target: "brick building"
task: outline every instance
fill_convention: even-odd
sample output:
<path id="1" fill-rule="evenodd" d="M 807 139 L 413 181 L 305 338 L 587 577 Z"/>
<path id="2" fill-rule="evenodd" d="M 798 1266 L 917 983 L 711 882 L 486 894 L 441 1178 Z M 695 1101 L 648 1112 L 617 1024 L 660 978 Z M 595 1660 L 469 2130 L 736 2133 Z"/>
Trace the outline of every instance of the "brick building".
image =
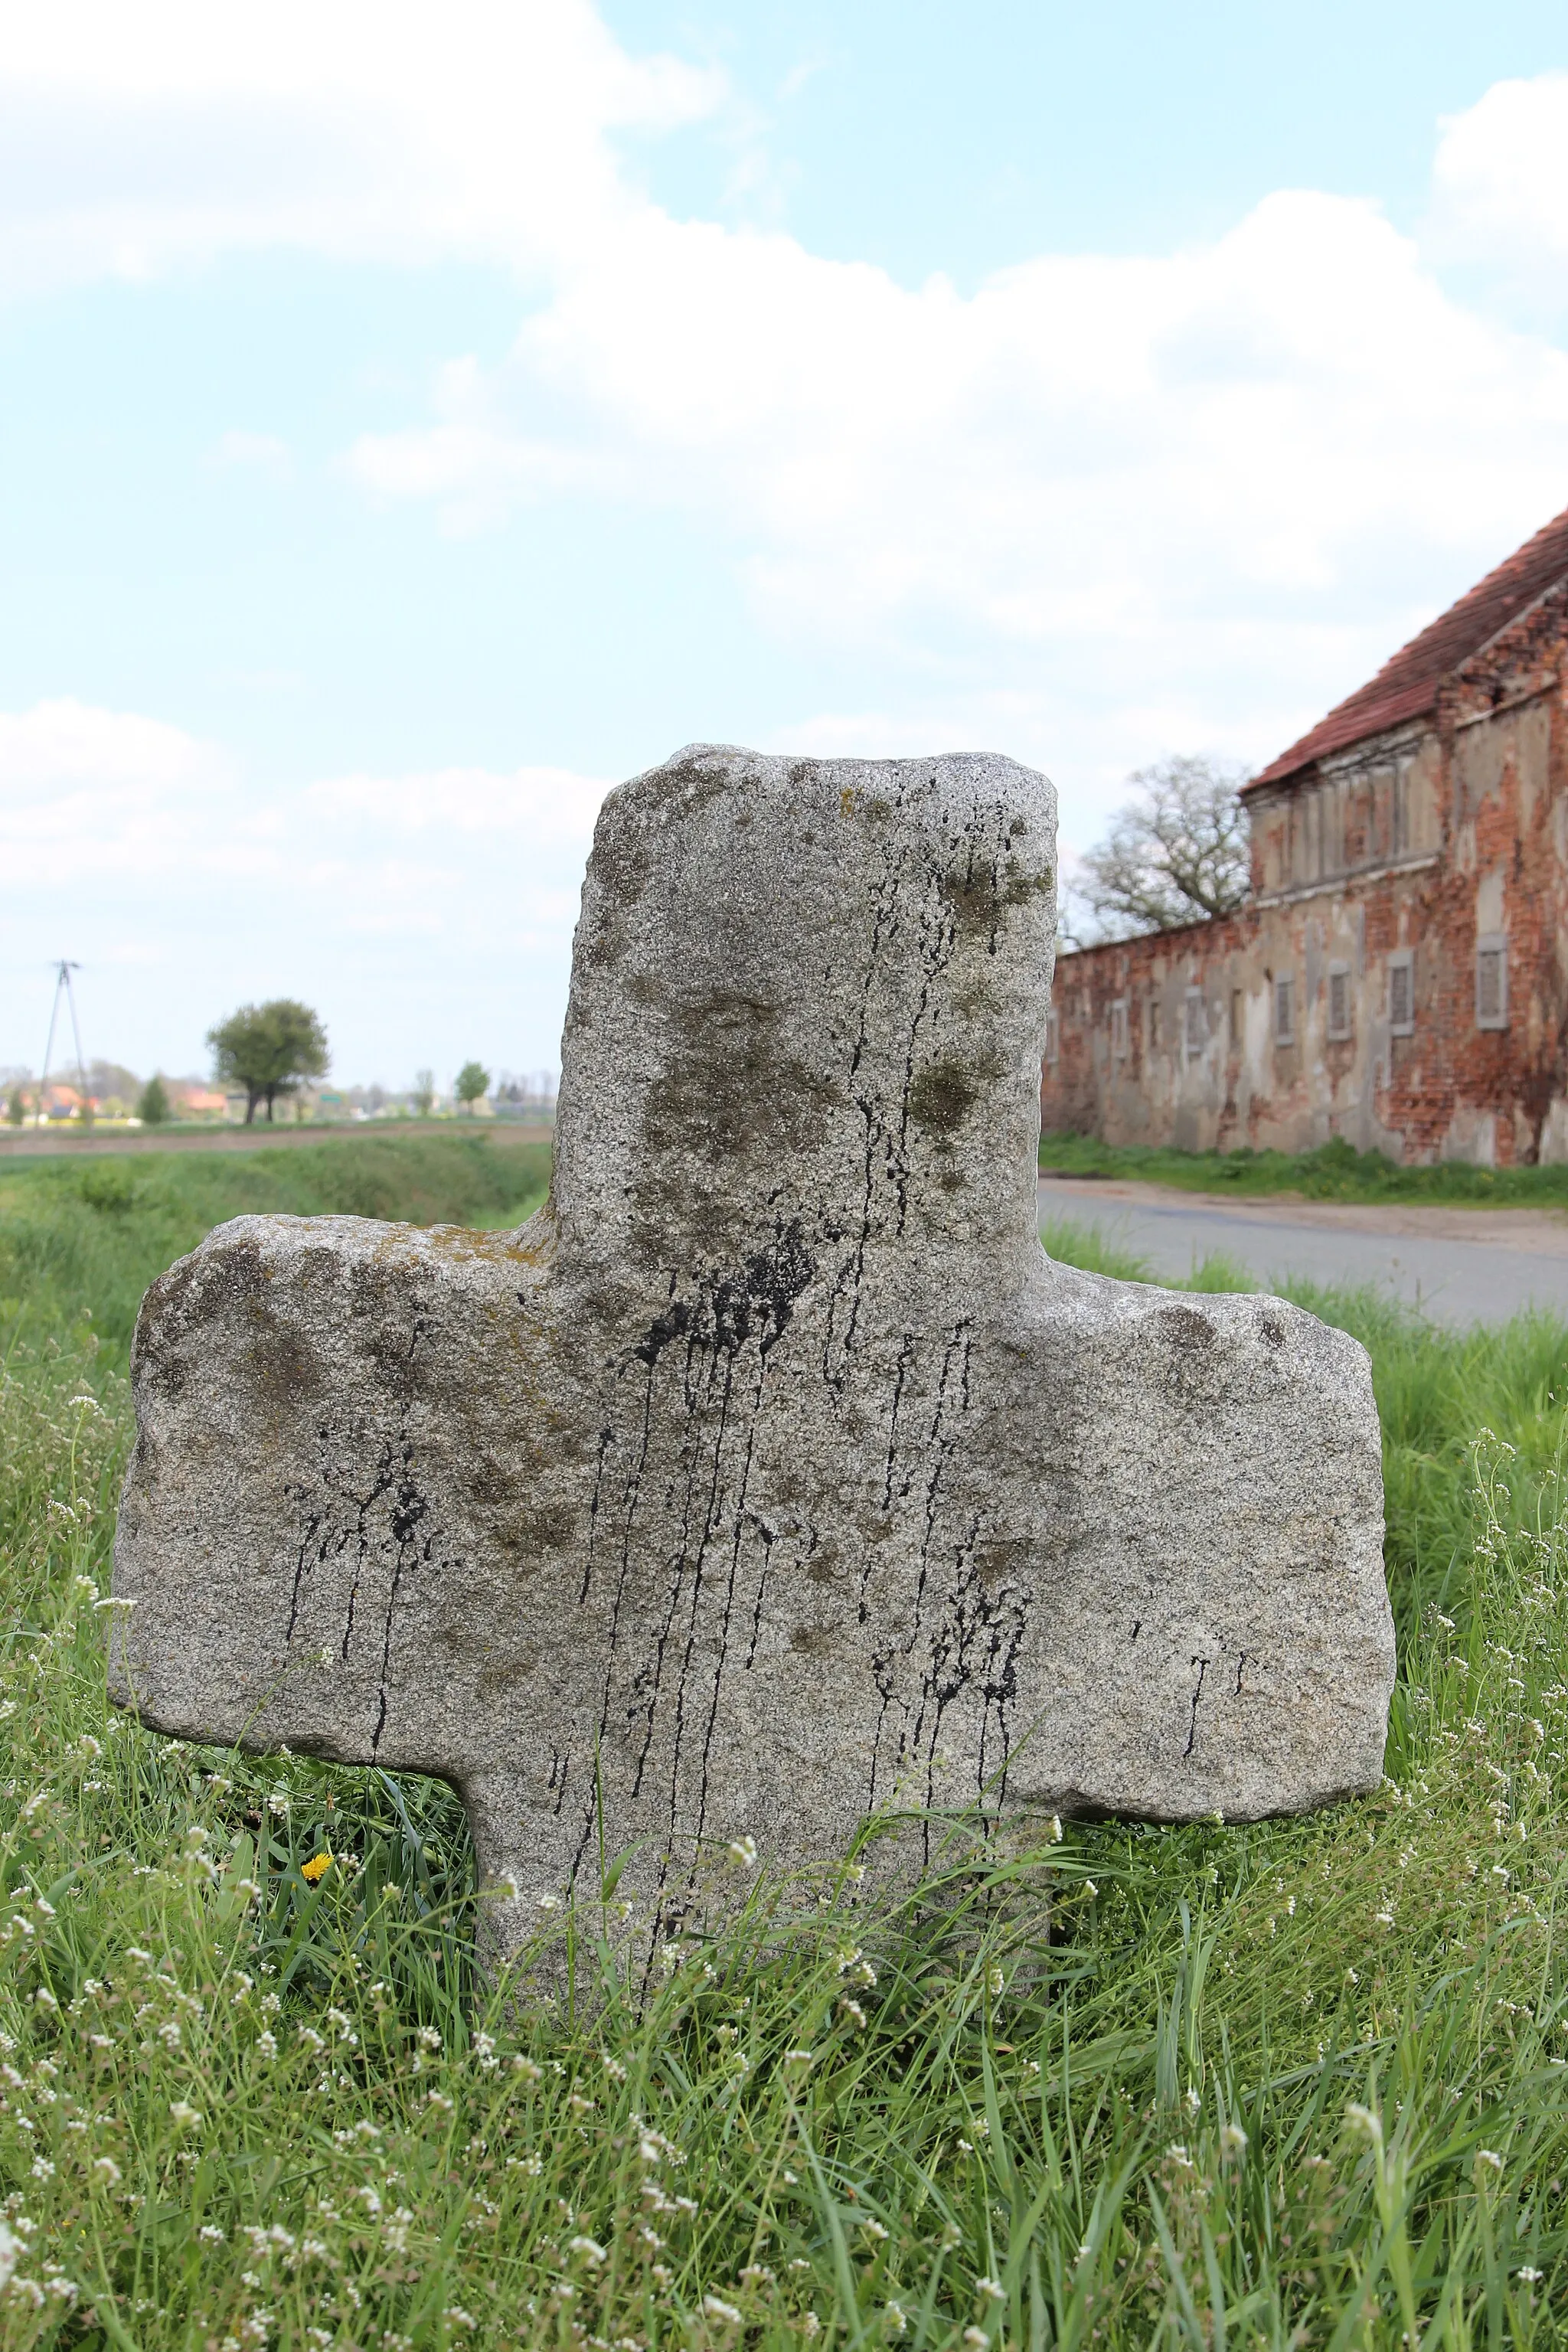
<path id="1" fill-rule="evenodd" d="M 1413 1162 L 1456 1157 L 1496 1164 L 1568 1160 L 1568 511 L 1529 541 L 1243 789 L 1251 827 L 1251 891 L 1239 911 L 1215 920 L 1060 957 L 1041 1085 L 1044 1129 L 1191 1149 L 1310 1148 L 1334 1137 Z"/>

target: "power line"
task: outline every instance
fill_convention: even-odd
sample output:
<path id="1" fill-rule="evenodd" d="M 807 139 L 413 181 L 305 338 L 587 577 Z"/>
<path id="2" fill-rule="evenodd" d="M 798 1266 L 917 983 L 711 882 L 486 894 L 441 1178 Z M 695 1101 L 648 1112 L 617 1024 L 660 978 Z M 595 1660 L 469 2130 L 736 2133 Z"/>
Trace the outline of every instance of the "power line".
<path id="1" fill-rule="evenodd" d="M 56 966 L 57 976 L 43 1066 L 38 1090 L 38 1118 L 41 1124 L 47 1116 L 46 1091 L 62 992 L 67 1001 L 75 1046 L 79 1087 L 84 1116 L 87 1103 L 87 1085 L 74 991 L 70 977 L 73 971 L 80 969 L 79 963 L 62 958 Z"/>

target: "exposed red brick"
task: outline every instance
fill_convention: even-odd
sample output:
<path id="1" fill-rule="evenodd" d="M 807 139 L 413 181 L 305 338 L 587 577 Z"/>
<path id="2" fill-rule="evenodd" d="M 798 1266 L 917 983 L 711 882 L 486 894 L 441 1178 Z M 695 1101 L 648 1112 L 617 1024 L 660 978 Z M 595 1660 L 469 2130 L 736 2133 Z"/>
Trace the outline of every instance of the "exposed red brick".
<path id="1" fill-rule="evenodd" d="M 1565 513 L 1307 737 L 1251 787 L 1253 895 L 1233 917 L 1062 957 L 1056 989 L 1058 1055 L 1043 1068 L 1042 1127 L 1188 1147 L 1306 1149 L 1336 1135 L 1415 1162 L 1451 1155 L 1508 1162 L 1568 1155 L 1568 520 Z M 1478 941 L 1496 936 L 1506 954 L 1507 1026 L 1478 1022 Z M 1390 1015 L 1390 956 L 1412 956 L 1414 1031 L 1395 1035 Z M 1281 978 L 1293 988 L 1295 1042 L 1276 1038 L 1274 989 Z M 1351 1034 L 1331 1036 L 1332 971 L 1342 969 Z M 1189 998 L 1201 1004 L 1191 1052 L 1183 1038 Z"/>

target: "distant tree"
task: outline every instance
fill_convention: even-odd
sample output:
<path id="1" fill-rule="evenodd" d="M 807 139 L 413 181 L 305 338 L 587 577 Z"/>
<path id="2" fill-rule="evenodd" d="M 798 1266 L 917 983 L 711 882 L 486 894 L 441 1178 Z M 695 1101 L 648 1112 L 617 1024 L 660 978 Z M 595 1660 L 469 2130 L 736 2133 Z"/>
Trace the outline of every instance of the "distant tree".
<path id="1" fill-rule="evenodd" d="M 463 1066 L 457 1077 L 454 1089 L 458 1099 L 466 1110 L 471 1111 L 472 1105 L 486 1095 L 490 1084 L 490 1075 L 478 1061 L 470 1060 Z"/>
<path id="2" fill-rule="evenodd" d="M 19 1129 L 25 1122 L 26 1115 L 26 1101 L 20 1085 L 13 1087 L 7 1101 L 6 1113 L 7 1124 Z"/>
<path id="3" fill-rule="evenodd" d="M 113 1102 L 128 1105 L 135 1100 L 141 1089 L 141 1085 L 133 1071 L 99 1056 L 87 1066 L 87 1092 L 106 1108 Z"/>
<path id="4" fill-rule="evenodd" d="M 161 1075 L 155 1073 L 142 1090 L 138 1100 L 137 1116 L 145 1126 L 159 1126 L 168 1121 L 172 1114 L 170 1098 Z"/>
<path id="5" fill-rule="evenodd" d="M 1249 880 L 1247 821 L 1237 793 L 1247 771 L 1204 758 L 1173 757 L 1135 772 L 1129 780 L 1138 796 L 1114 817 L 1105 844 L 1084 854 L 1078 892 L 1103 939 L 1173 929 L 1235 909 L 1246 897 Z"/>
<path id="6" fill-rule="evenodd" d="M 258 1106 L 265 1102 L 268 1123 L 272 1123 L 276 1098 L 294 1093 L 303 1078 L 323 1075 L 330 1062 L 326 1034 L 316 1013 L 298 1001 L 282 999 L 240 1008 L 206 1034 L 215 1056 L 215 1076 L 218 1083 L 244 1087 L 247 1100 L 246 1125 L 253 1123 Z"/>
<path id="7" fill-rule="evenodd" d="M 421 1069 L 416 1073 L 415 1085 L 408 1098 L 417 1116 L 427 1118 L 431 1114 L 435 1100 L 434 1073 L 428 1069 Z"/>

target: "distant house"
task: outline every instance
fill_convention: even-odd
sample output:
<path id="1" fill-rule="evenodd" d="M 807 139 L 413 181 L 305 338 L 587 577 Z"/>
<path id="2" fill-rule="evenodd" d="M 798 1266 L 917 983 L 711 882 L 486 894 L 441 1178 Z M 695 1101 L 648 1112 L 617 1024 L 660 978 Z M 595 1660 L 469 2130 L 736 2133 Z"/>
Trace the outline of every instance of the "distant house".
<path id="1" fill-rule="evenodd" d="M 1478 585 L 1243 789 L 1251 821 L 1250 896 L 1235 915 L 1060 957 L 1041 1076 L 1043 1129 L 1189 1149 L 1310 1148 L 1336 1136 L 1410 1162 L 1458 1158 L 1499 1164 L 1568 1160 L 1568 515 L 1565 511 Z"/>
<path id="2" fill-rule="evenodd" d="M 176 1116 L 183 1118 L 222 1118 L 230 1115 L 231 1097 L 221 1091 L 197 1084 L 171 1082 L 167 1089 Z M 245 1097 L 241 1096 L 239 1099 L 242 1110 Z"/>

